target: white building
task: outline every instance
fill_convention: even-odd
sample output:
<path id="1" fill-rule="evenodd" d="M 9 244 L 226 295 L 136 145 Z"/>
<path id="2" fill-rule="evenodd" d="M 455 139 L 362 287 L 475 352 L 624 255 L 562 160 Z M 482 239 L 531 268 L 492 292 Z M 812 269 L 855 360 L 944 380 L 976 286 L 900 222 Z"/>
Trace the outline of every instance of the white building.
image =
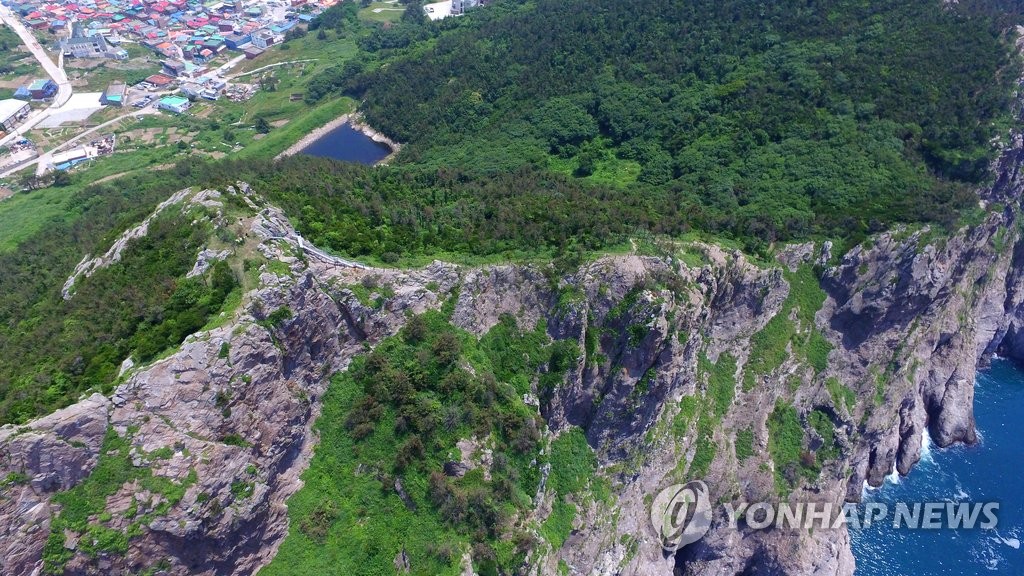
<path id="1" fill-rule="evenodd" d="M 479 6 L 483 4 L 482 0 L 451 0 L 451 15 L 460 15 L 465 13 L 466 11 Z"/>
<path id="2" fill-rule="evenodd" d="M 29 104 L 25 101 L 14 99 L 5 99 L 0 101 L 0 129 L 6 132 L 13 130 L 29 113 L 31 109 Z"/>

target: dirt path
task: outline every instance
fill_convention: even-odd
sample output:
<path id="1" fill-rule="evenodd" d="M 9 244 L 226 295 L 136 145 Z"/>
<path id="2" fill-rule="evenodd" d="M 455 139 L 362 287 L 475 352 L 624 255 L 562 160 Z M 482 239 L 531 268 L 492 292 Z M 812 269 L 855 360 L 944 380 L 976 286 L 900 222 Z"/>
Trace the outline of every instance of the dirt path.
<path id="1" fill-rule="evenodd" d="M 93 182 L 93 184 L 99 184 L 110 181 L 132 173 L 127 171 L 110 175 L 99 179 Z M 174 167 L 174 164 L 166 163 L 148 167 L 147 170 L 156 171 L 163 171 Z"/>

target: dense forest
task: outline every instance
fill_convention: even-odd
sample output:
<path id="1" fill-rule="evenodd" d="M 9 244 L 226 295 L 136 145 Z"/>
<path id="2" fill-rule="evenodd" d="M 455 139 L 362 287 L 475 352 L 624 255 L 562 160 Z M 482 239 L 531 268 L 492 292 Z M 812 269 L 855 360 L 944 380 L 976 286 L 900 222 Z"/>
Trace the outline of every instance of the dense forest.
<path id="1" fill-rule="evenodd" d="M 984 180 L 1017 73 L 1006 30 L 1012 16 L 999 1 L 941 4 L 933 0 L 863 2 L 848 0 L 754 3 L 741 0 L 675 0 L 650 4 L 609 0 L 541 0 L 535 3 L 502 2 L 449 23 L 402 22 L 403 36 L 418 27 L 432 39 L 400 51 L 373 46 L 384 67 L 357 61 L 322 73 L 314 98 L 339 90 L 361 99 L 369 123 L 408 145 L 402 155 L 403 163 L 440 170 L 456 169 L 473 176 L 506 174 L 526 164 L 583 177 L 604 171 L 621 195 L 664 195 L 690 216 L 687 225 L 764 242 L 817 235 L 857 235 L 895 222 L 937 220 L 970 202 L 964 187 Z"/>

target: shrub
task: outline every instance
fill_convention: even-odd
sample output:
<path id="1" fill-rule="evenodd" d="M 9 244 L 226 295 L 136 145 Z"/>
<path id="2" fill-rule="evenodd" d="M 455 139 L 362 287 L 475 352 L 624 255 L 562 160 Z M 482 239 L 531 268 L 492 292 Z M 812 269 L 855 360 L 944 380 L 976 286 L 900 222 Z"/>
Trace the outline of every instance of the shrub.
<path id="1" fill-rule="evenodd" d="M 735 445 L 735 451 L 737 459 L 742 462 L 754 455 L 754 434 L 752 428 L 746 428 L 736 432 Z"/>

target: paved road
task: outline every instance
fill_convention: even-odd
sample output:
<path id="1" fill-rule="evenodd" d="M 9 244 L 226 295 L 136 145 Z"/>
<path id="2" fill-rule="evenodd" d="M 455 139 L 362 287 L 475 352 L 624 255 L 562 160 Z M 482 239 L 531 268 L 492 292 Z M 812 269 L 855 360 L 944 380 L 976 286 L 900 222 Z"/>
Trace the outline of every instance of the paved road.
<path id="1" fill-rule="evenodd" d="M 13 13 L 6 6 L 0 5 L 0 19 L 15 32 L 37 60 L 45 71 L 58 86 L 58 92 L 50 106 L 44 109 L 30 113 L 29 117 L 14 131 L 8 134 L 0 140 L 0 146 L 5 145 L 21 136 L 49 116 L 68 101 L 72 94 L 72 89 L 69 79 L 61 66 L 53 62 L 38 41 Z M 57 59 L 61 65 L 64 57 L 60 55 Z"/>
<path id="2" fill-rule="evenodd" d="M 153 93 L 154 99 L 148 106 L 132 111 L 100 124 L 66 140 L 32 160 L 0 174 L 0 178 L 7 177 L 28 167 L 34 165 L 38 166 L 36 172 L 39 177 L 51 168 L 53 154 L 64 150 L 89 136 L 121 121 L 129 118 L 158 113 L 155 105 L 160 97 L 176 92 L 174 90 Z"/>
<path id="3" fill-rule="evenodd" d="M 66 140 L 36 157 L 30 161 L 0 173 L 0 179 L 21 171 L 30 166 L 37 165 L 37 175 L 42 175 L 50 168 L 53 154 L 64 150 L 89 136 L 121 121 L 129 118 L 158 113 L 155 104 L 159 97 L 173 93 L 173 90 L 154 93 L 154 101 L 142 109 L 132 111 L 100 124 Z"/>
<path id="4" fill-rule="evenodd" d="M 83 132 L 65 141 L 59 145 L 47 151 L 32 161 L 19 167 L 18 171 L 34 164 L 37 166 L 36 172 L 37 176 L 41 176 L 47 172 L 52 166 L 52 158 L 54 154 L 63 150 L 93 134 L 102 130 L 125 119 L 150 114 L 157 114 L 158 112 L 152 104 L 139 110 L 133 111 L 98 125 Z M 0 177 L 5 177 L 10 174 L 0 174 Z"/>

